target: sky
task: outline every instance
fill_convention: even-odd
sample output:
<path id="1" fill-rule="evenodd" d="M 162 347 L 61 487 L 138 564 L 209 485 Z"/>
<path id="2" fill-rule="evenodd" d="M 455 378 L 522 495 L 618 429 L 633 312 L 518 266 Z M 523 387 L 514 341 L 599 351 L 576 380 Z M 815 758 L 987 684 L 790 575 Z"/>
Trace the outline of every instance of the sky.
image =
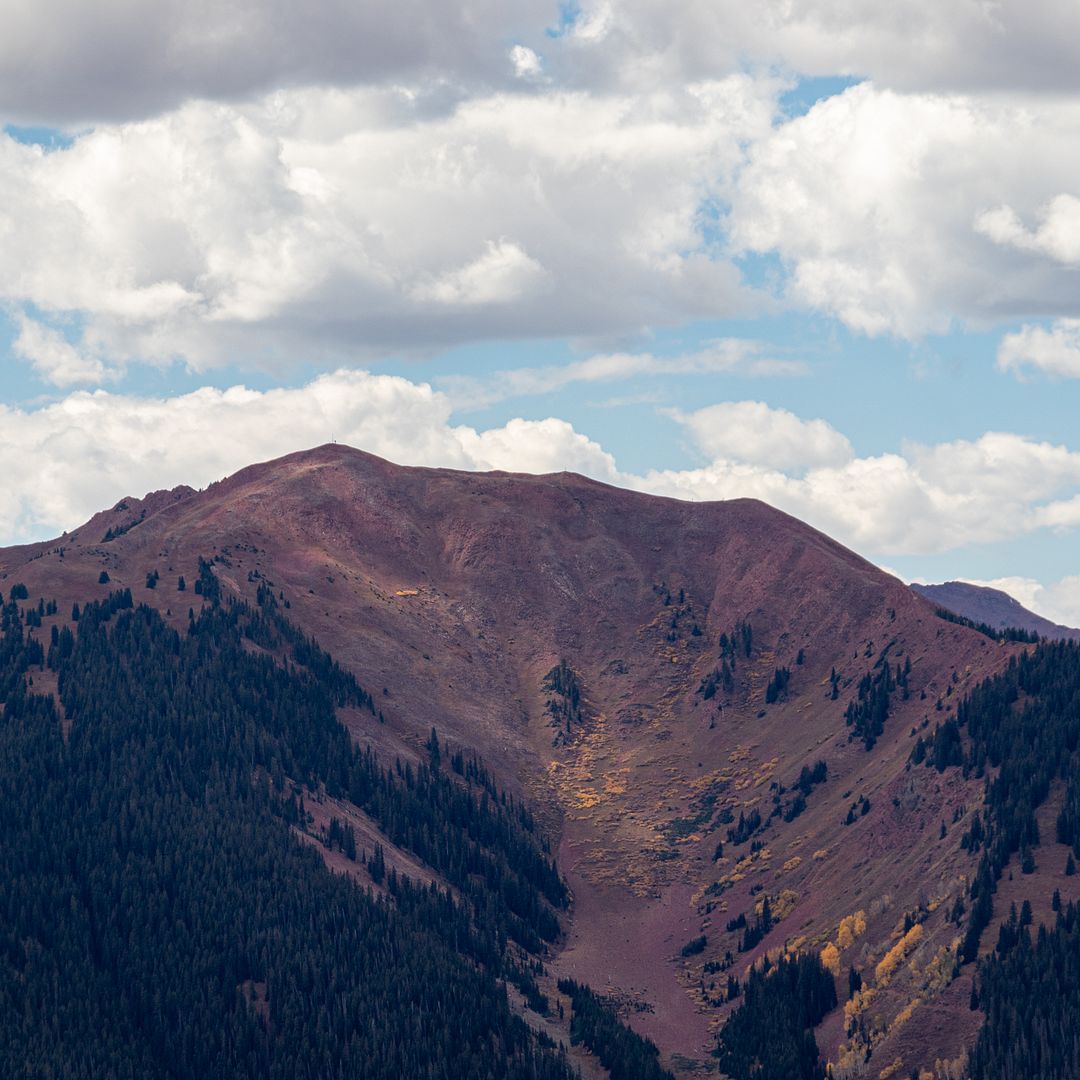
<path id="1" fill-rule="evenodd" d="M 655 0 L 366 0 L 97 0 L 0 1 L 0 544 L 57 536 L 121 497 L 185 483 L 199 488 L 247 464 L 337 439 L 404 464 L 543 472 L 570 469 L 622 486 L 690 500 L 758 497 L 813 524 L 905 580 L 992 582 L 1047 617 L 1080 626 L 1080 6 L 1072 0 L 683 0 L 677 6 Z"/>

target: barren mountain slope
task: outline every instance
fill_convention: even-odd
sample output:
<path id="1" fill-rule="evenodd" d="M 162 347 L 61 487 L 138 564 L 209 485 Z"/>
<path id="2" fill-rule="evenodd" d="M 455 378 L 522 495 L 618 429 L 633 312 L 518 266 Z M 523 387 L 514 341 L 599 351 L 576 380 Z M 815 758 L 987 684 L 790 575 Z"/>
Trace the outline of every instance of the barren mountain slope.
<path id="1" fill-rule="evenodd" d="M 966 618 L 999 629 L 1016 628 L 1033 632 L 1042 637 L 1053 639 L 1080 640 L 1080 630 L 1058 624 L 1025 608 L 1015 599 L 1001 590 L 955 581 L 934 585 L 913 584 L 911 588 L 934 603 Z"/>
<path id="2" fill-rule="evenodd" d="M 550 965 L 553 975 L 572 975 L 618 1001 L 628 1022 L 655 1041 L 680 1074 L 709 1059 L 729 973 L 739 976 L 768 949 L 835 947 L 843 1001 L 849 965 L 861 971 L 868 994 L 826 1020 L 818 1040 L 833 1062 L 862 1062 L 869 1044 L 876 1072 L 900 1060 L 904 1071 L 959 1055 L 980 1019 L 968 1010 L 969 974 L 953 981 L 950 948 L 960 932 L 946 917 L 975 863 L 958 842 L 980 799 L 981 783 L 907 765 L 916 732 L 946 718 L 967 688 L 999 668 L 1014 649 L 935 616 L 933 607 L 900 582 L 809 527 L 754 500 L 696 505 L 618 490 L 569 474 L 527 476 L 403 468 L 336 444 L 249 468 L 198 493 L 185 489 L 124 501 L 62 540 L 0 552 L 0 573 L 38 595 L 58 598 L 63 618 L 73 604 L 122 585 L 184 625 L 202 557 L 211 561 L 224 593 L 250 597 L 266 583 L 290 605 L 285 615 L 311 633 L 375 695 L 386 720 L 345 716 L 355 734 L 384 753 L 420 754 L 433 725 L 452 748 L 476 749 L 503 783 L 527 797 L 551 836 L 574 897 L 565 942 Z M 885 695 L 887 716 L 871 750 L 844 720 L 864 678 L 864 698 Z M 742 915 L 765 930 L 761 941 L 740 954 L 741 929 L 725 929 Z M 807 786 L 798 812 L 800 769 L 827 765 L 827 780 Z M 904 936 L 904 916 L 921 908 L 918 934 Z M 772 925 L 759 920 L 767 896 Z"/>

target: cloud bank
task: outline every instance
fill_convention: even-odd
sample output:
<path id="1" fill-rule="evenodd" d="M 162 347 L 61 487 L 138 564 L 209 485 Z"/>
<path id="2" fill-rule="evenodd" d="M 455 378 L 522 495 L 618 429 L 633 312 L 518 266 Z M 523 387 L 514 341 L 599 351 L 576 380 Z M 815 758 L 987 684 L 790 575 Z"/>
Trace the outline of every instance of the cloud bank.
<path id="1" fill-rule="evenodd" d="M 470 342 L 567 337 L 624 344 L 660 328 L 790 307 L 827 313 L 858 333 L 917 339 L 952 327 L 1080 319 L 1073 278 L 1080 256 L 1080 68 L 1073 61 L 1080 9 L 1049 0 L 1024 5 L 902 0 L 885 10 L 870 0 L 768 0 L 761 4 L 690 0 L 676 17 L 656 0 L 588 0 L 576 5 L 467 3 L 317 1 L 305 8 L 250 0 L 187 4 L 48 0 L 8 14 L 0 47 L 0 119 L 75 124 L 73 145 L 49 152 L 0 135 L 0 300 L 21 319 L 19 355 L 56 386 L 99 385 L 140 361 L 204 370 L 230 362 L 280 372 L 296 361 L 328 368 L 384 354 L 423 355 Z M 865 81 L 790 117 L 782 93 L 805 75 L 852 75 Z M 761 288 L 749 287 L 738 266 L 744 253 L 777 257 L 784 274 Z"/>
<path id="2" fill-rule="evenodd" d="M 426 118 L 403 89 L 281 92 L 244 107 L 197 102 L 150 121 L 101 127 L 54 153 L 0 135 L 0 296 L 42 325 L 26 329 L 25 355 L 43 377 L 63 386 L 141 361 L 165 365 L 179 359 L 198 371 L 232 361 L 279 371 L 295 359 L 332 367 L 358 355 L 422 353 L 454 344 L 496 338 L 633 335 L 648 328 L 749 310 L 757 304 L 730 261 L 707 248 L 698 218 L 701 202 L 730 180 L 747 141 L 768 131 L 774 105 L 772 90 L 742 75 L 725 80 L 636 96 L 496 95 L 461 103 L 449 114 Z M 65 357 L 58 357 L 57 327 L 77 322 L 82 329 Z"/>
<path id="3" fill-rule="evenodd" d="M 567 88 L 603 91 L 706 80 L 743 70 L 778 69 L 810 75 L 854 74 L 903 91 L 1001 91 L 1047 94 L 1080 89 L 1074 44 L 1080 34 L 1080 9 L 1059 0 L 989 3 L 979 0 L 899 0 L 885 7 L 876 0 L 683 0 L 676 19 L 661 0 L 582 0 L 574 5 L 545 0 L 465 0 L 451 5 L 434 0 L 311 0 L 302 6 L 279 0 L 100 0 L 92 6 L 73 0 L 40 0 L 35 4 L 8 5 L 0 45 L 0 113 L 20 122 L 73 124 L 146 119 L 196 99 L 236 103 L 281 87 L 417 86 L 434 108 L 458 97 L 547 75 Z"/>

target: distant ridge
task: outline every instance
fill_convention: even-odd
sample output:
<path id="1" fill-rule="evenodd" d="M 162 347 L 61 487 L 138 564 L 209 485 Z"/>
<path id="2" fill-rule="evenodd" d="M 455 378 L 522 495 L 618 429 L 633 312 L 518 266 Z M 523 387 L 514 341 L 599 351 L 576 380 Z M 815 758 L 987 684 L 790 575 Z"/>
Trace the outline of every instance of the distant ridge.
<path id="1" fill-rule="evenodd" d="M 1007 593 L 993 588 L 955 581 L 934 585 L 913 584 L 911 588 L 920 595 L 958 615 L 1000 630 L 1012 628 L 1035 632 L 1041 637 L 1068 640 L 1080 640 L 1080 630 L 1057 624 L 1027 609 Z"/>

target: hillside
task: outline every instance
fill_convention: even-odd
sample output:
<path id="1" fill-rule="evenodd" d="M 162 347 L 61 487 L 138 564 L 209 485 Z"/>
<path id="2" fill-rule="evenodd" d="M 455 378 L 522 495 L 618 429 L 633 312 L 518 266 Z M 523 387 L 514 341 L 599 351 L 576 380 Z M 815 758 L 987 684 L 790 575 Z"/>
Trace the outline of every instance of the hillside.
<path id="1" fill-rule="evenodd" d="M 934 585 L 912 584 L 911 588 L 934 603 L 968 619 L 1000 630 L 1012 628 L 1028 631 L 1052 640 L 1080 640 L 1080 630 L 1057 624 L 1025 608 L 1014 598 L 1001 590 L 955 581 Z"/>
<path id="2" fill-rule="evenodd" d="M 570 889 L 563 933 L 545 960 L 539 986 L 571 1012 L 558 978 L 589 984 L 637 1031 L 655 1041 L 667 1066 L 680 1076 L 711 1066 L 716 1032 L 738 1002 L 725 1001 L 729 975 L 742 981 L 755 961 L 791 948 L 825 953 L 846 993 L 848 969 L 861 972 L 867 992 L 826 1016 L 816 1036 L 837 1077 L 859 1074 L 869 1049 L 877 1071 L 897 1064 L 894 1076 L 957 1058 L 972 1043 L 981 1015 L 969 1009 L 970 966 L 953 976 L 960 927 L 952 916 L 977 863 L 960 841 L 981 806 L 982 780 L 908 765 L 915 742 L 954 715 L 958 700 L 1020 650 L 935 616 L 933 603 L 805 524 L 753 500 L 691 504 L 622 491 L 570 474 L 535 476 L 403 468 L 336 444 L 246 469 L 200 492 L 184 489 L 124 500 L 58 541 L 0 551 L 0 582 L 25 584 L 29 597 L 57 598 L 58 615 L 43 618 L 41 634 L 70 621 L 71 608 L 125 587 L 181 632 L 204 601 L 194 584 L 211 574 L 224 598 L 275 598 L 282 616 L 317 640 L 375 698 L 372 711 L 342 705 L 337 712 L 357 743 L 386 760 L 425 761 L 432 727 L 449 754 L 479 755 L 496 782 L 530 807 Z M 353 823 L 358 836 L 385 842 L 388 863 L 415 878 L 446 882 L 408 843 L 395 843 L 365 809 L 314 788 L 308 793 L 316 828 L 333 814 Z M 370 884 L 368 871 L 322 846 L 327 863 Z M 523 1011 L 529 1022 L 567 1041 L 566 1023 Z M 591 1075 L 605 1075 L 580 1047 L 573 1062 Z M 1059 883 L 1065 896 L 1080 895 L 1075 876 Z"/>

